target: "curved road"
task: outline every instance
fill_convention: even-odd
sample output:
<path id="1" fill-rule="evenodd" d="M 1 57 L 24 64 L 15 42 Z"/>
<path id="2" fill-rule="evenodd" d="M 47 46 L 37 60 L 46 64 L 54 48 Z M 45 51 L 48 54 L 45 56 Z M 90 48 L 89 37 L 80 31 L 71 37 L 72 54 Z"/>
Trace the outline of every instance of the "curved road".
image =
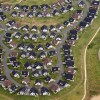
<path id="1" fill-rule="evenodd" d="M 83 13 L 82 19 L 81 17 L 79 21 L 74 23 L 73 26 L 67 27 L 65 31 L 63 33 L 64 37 L 61 44 L 60 43 L 59 47 L 56 48 L 57 55 L 58 57 L 58 61 L 59 61 L 58 65 L 60 68 L 60 75 L 57 80 L 57 83 L 59 79 L 60 81 L 62 73 L 64 72 L 63 67 L 62 56 L 61 58 L 60 50 L 62 47 L 62 46 L 65 42 L 67 38 L 67 33 L 72 29 L 74 28 L 72 27 L 76 27 L 79 23 L 81 21 L 86 17 L 88 10 L 90 6 L 90 4 L 85 0 L 84 1 L 86 5 L 86 8 L 84 12 Z M 20 86 L 22 85 L 12 79 L 10 75 L 11 71 L 7 66 L 7 58 L 10 52 L 10 49 L 5 46 L 2 41 L 3 37 L 5 34 L 5 33 L 1 35 L 0 38 L 0 45 L 4 47 L 3 48 L 7 51 L 6 52 L 4 56 L 4 61 L 3 61 L 5 73 L 6 77 L 16 85 Z M 10 31 L 6 28 L 4 29 L 8 32 Z M 83 77 L 83 74 L 82 75 Z"/>

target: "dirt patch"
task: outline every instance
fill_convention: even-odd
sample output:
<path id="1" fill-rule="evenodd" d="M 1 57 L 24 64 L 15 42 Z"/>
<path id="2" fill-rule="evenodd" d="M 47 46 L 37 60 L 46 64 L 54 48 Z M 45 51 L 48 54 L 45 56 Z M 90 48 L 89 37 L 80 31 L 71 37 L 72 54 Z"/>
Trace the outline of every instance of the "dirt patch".
<path id="1" fill-rule="evenodd" d="M 100 48 L 98 54 L 99 62 L 100 60 Z"/>
<path id="2" fill-rule="evenodd" d="M 93 100 L 100 100 L 100 94 L 99 96 L 95 96 L 92 98 L 90 99 Z"/>

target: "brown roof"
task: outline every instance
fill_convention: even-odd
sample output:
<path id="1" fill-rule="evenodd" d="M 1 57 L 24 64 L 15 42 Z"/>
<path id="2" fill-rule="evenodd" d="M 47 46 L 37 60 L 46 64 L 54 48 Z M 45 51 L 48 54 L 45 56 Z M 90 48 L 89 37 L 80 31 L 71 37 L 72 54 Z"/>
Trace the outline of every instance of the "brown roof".
<path id="1" fill-rule="evenodd" d="M 51 62 L 51 59 L 47 58 L 45 58 L 43 62 L 44 65 L 46 65 Z"/>
<path id="2" fill-rule="evenodd" d="M 80 16 L 76 13 L 75 12 L 72 16 L 73 19 L 78 19 L 79 17 Z"/>
<path id="3" fill-rule="evenodd" d="M 30 83 L 30 79 L 27 77 L 26 77 L 22 80 L 28 84 Z"/>
<path id="4" fill-rule="evenodd" d="M 11 41 L 13 42 L 10 42 L 10 45 L 14 47 L 16 47 L 17 43 L 15 41 Z"/>
<path id="5" fill-rule="evenodd" d="M 15 26 L 16 28 L 20 28 L 21 26 L 21 24 L 17 22 L 16 24 L 15 22 Z"/>
<path id="6" fill-rule="evenodd" d="M 67 68 L 67 72 L 73 74 L 74 74 L 75 71 L 74 68 Z"/>
<path id="7" fill-rule="evenodd" d="M 59 85 L 55 83 L 52 83 L 50 87 L 50 88 L 54 93 L 59 87 Z"/>
<path id="8" fill-rule="evenodd" d="M 7 89 L 10 85 L 11 87 L 12 82 L 9 80 L 5 80 L 3 83 L 3 84 Z"/>
<path id="9" fill-rule="evenodd" d="M 13 51 L 11 52 L 10 53 L 11 58 L 12 56 L 15 57 L 19 54 L 15 51 Z"/>

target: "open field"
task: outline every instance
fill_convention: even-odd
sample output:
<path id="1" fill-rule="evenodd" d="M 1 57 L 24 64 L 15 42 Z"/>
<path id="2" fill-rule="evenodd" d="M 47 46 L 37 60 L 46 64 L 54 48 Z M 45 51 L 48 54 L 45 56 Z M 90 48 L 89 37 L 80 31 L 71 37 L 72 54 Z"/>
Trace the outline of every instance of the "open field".
<path id="1" fill-rule="evenodd" d="M 17 3 L 28 4 L 29 5 L 36 4 L 40 5 L 45 3 L 46 4 L 56 3 L 58 0 L 1 0 L 2 3 L 9 3 L 7 2 L 13 3 Z M 29 1 L 30 1 L 30 2 L 29 3 Z"/>
<path id="2" fill-rule="evenodd" d="M 98 58 L 98 53 L 100 46 L 100 31 L 94 40 L 91 44 L 89 48 L 88 47 L 87 58 L 87 65 L 88 79 L 88 94 L 90 97 L 93 96 L 98 95 L 100 92 L 100 62 Z"/>

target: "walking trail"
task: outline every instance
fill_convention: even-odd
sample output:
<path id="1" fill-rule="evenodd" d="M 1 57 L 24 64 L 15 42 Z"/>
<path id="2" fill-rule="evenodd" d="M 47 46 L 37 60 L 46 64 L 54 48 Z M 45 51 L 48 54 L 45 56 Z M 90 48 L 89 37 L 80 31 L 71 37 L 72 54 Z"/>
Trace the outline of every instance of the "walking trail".
<path id="1" fill-rule="evenodd" d="M 85 100 L 87 91 L 86 92 L 87 86 L 87 72 L 86 67 L 87 69 L 86 62 L 86 55 L 88 46 L 89 46 L 94 39 L 98 33 L 100 29 L 100 26 L 97 31 L 96 31 L 94 35 L 89 42 L 86 47 L 84 51 L 84 78 L 85 76 L 84 83 L 84 94 L 82 98 L 82 100 Z M 94 100 L 95 100 L 95 99 L 94 98 Z M 97 98 L 97 100 L 98 100 L 98 99 Z M 100 99 L 99 98 L 99 100 L 100 100 Z"/>

